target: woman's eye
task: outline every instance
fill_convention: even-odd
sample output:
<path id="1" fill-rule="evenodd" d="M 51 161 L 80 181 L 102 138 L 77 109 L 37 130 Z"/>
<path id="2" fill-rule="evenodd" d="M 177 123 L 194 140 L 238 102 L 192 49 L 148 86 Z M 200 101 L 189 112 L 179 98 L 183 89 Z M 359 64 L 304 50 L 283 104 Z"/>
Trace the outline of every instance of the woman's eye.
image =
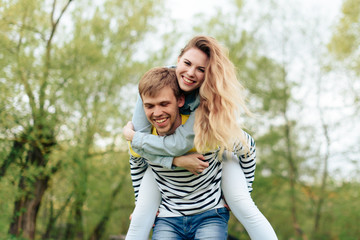
<path id="1" fill-rule="evenodd" d="M 204 73 L 205 71 L 205 69 L 199 69 L 200 72 Z"/>
<path id="2" fill-rule="evenodd" d="M 186 65 L 190 66 L 191 65 L 190 62 L 184 62 Z"/>

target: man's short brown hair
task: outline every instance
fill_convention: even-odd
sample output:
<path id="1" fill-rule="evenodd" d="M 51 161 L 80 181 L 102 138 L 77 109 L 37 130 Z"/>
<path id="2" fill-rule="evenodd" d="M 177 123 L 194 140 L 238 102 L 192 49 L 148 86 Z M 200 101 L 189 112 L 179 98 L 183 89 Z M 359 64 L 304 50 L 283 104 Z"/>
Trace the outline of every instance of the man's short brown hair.
<path id="1" fill-rule="evenodd" d="M 174 68 L 160 67 L 156 67 L 151 69 L 147 72 L 144 75 L 141 79 L 138 86 L 139 92 L 141 97 L 146 96 L 155 97 L 161 89 L 167 86 L 171 87 L 177 100 L 181 95 L 182 93 L 177 80 L 176 73 Z"/>

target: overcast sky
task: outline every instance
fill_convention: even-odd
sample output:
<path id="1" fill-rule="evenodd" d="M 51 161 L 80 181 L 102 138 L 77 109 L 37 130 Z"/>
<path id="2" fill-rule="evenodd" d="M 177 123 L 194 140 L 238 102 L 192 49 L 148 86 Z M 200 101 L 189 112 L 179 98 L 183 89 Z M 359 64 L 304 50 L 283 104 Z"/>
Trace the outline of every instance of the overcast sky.
<path id="1" fill-rule="evenodd" d="M 214 13 L 217 9 L 221 8 L 225 11 L 231 10 L 231 0 L 222 1 L 218 0 L 166 0 L 166 6 L 170 9 L 172 18 L 179 19 L 186 21 L 190 21 L 192 16 L 199 13 L 208 14 Z M 338 14 L 343 0 L 286 0 L 288 3 L 296 5 L 300 9 L 304 9 L 310 14 L 328 15 L 329 18 L 333 18 Z M 255 3 L 260 1 L 247 0 L 248 3 Z"/>

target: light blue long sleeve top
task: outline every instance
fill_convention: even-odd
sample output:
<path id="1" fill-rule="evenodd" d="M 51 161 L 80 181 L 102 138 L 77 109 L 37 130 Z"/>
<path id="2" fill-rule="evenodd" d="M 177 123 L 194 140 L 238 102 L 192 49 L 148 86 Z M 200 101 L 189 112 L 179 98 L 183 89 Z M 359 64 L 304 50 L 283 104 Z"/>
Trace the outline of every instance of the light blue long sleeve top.
<path id="1" fill-rule="evenodd" d="M 198 106 L 200 102 L 200 99 L 198 95 L 198 91 L 185 95 L 185 102 L 184 106 L 180 108 L 180 114 L 190 114 L 190 116 L 186 123 L 177 128 L 174 134 L 163 136 L 157 136 L 150 134 L 152 125 L 148 121 L 145 114 L 141 97 L 138 94 L 138 97 L 133 116 L 132 122 L 134 126 L 135 132 L 131 145 L 134 151 L 154 164 L 157 164 L 169 169 L 173 168 L 172 162 L 174 157 L 183 155 L 193 147 L 194 135 L 195 137 L 193 128 L 195 119 L 195 110 Z"/>

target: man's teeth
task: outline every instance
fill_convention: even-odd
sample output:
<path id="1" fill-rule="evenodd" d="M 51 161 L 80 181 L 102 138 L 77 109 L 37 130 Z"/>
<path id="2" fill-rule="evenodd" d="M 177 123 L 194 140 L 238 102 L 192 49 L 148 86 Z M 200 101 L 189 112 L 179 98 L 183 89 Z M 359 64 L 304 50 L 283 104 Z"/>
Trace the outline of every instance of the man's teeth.
<path id="1" fill-rule="evenodd" d="M 159 119 L 157 120 L 154 121 L 158 123 L 164 123 L 162 122 L 166 121 L 166 119 Z"/>

